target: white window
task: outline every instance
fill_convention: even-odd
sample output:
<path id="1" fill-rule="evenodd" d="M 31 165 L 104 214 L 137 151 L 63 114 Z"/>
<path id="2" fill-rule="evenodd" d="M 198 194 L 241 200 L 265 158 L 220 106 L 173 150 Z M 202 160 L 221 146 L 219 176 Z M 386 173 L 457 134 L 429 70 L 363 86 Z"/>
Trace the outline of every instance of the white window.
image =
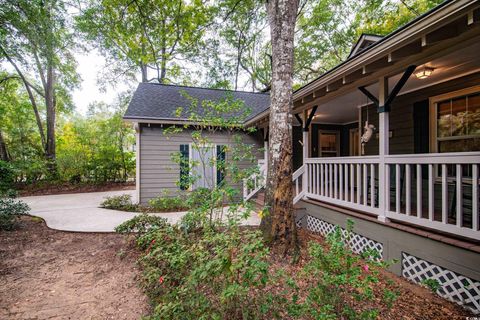
<path id="1" fill-rule="evenodd" d="M 430 111 L 431 122 L 431 148 L 432 152 L 457 152 L 480 151 L 480 86 L 474 87 L 430 98 L 431 113 Z"/>

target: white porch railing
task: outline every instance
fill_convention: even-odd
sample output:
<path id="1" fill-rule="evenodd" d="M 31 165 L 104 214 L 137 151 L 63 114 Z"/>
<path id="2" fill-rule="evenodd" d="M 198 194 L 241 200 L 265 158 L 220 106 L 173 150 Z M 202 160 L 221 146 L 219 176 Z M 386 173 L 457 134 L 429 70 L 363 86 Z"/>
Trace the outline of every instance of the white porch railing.
<path id="1" fill-rule="evenodd" d="M 243 192 L 244 200 L 248 200 L 254 196 L 257 192 L 265 186 L 267 171 L 267 165 L 264 159 L 258 161 L 259 169 L 259 173 L 252 174 L 249 178 L 245 179 L 243 183 L 244 187 Z M 293 173 L 292 180 L 294 184 L 294 195 L 293 204 L 295 204 L 305 196 L 306 190 L 304 187 L 306 184 L 305 165 L 303 165 Z"/>
<path id="2" fill-rule="evenodd" d="M 306 182 L 305 165 L 303 165 L 293 173 L 292 180 L 294 184 L 293 195 L 294 196 L 293 200 L 293 204 L 296 204 L 299 200 L 303 198 L 306 192 L 306 187 L 305 189 Z"/>
<path id="3" fill-rule="evenodd" d="M 386 198 L 391 201 L 386 201 L 386 215 L 390 218 L 424 226 L 430 228 L 480 240 L 479 221 L 479 174 L 480 152 L 460 153 L 425 154 L 403 155 L 390 155 L 385 157 L 386 169 Z"/>
<path id="4" fill-rule="evenodd" d="M 307 187 L 299 191 L 297 184 L 301 174 L 298 170 L 295 188 L 296 201 L 301 193 L 306 197 L 376 215 L 406 222 L 475 239 L 480 239 L 479 222 L 479 176 L 480 152 L 471 152 L 467 153 L 420 154 L 408 155 L 386 155 L 383 162 L 376 156 L 325 158 L 306 158 L 304 174 Z M 385 180 L 381 181 L 379 177 L 380 165 L 385 167 Z M 379 198 L 383 188 L 384 200 Z"/>
<path id="5" fill-rule="evenodd" d="M 367 212 L 375 215 L 379 215 L 378 202 L 378 190 L 375 183 L 378 179 L 379 156 L 366 156 L 364 157 L 320 158 L 306 158 L 307 172 L 307 179 L 308 185 L 306 193 L 306 197 Z"/>
<path id="6" fill-rule="evenodd" d="M 267 173 L 267 165 L 265 160 L 258 160 L 259 172 L 253 174 L 249 177 L 243 181 L 243 196 L 244 200 L 248 200 L 251 198 L 259 191 L 265 186 L 266 177 Z"/>

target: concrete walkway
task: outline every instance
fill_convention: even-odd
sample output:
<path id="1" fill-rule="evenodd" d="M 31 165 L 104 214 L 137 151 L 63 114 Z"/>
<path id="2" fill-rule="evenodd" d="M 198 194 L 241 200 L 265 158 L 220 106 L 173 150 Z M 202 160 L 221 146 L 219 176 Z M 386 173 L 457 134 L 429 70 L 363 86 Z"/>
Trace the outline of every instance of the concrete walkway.
<path id="1" fill-rule="evenodd" d="M 106 198 L 104 197 L 126 194 L 132 195 L 132 198 L 135 202 L 135 190 L 123 190 L 119 191 L 52 195 L 24 197 L 20 199 L 26 202 L 31 208 L 30 215 L 37 216 L 43 218 L 49 228 L 64 231 L 89 232 L 113 232 L 115 227 L 139 214 L 133 213 L 99 208 L 100 203 Z M 156 216 L 167 218 L 170 223 L 177 223 L 186 212 L 174 212 L 172 213 L 155 213 Z M 259 225 L 261 219 L 255 215 L 241 223 L 247 225 Z"/>

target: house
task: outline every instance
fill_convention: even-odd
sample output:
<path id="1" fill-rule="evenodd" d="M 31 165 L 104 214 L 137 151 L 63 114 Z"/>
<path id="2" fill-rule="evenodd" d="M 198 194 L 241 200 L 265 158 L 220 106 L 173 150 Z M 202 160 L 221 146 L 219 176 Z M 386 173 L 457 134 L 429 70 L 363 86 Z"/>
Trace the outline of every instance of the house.
<path id="1" fill-rule="evenodd" d="M 363 35 L 345 61 L 294 92 L 293 167 L 294 202 L 298 210 L 298 226 L 327 235 L 337 225 L 345 228 L 348 219 L 355 221 L 354 233 L 349 242 L 356 253 L 372 248 L 385 260 L 399 260 L 390 268 L 393 272 L 419 283 L 429 278 L 438 281 L 440 287 L 437 293 L 480 314 L 480 225 L 479 221 L 480 109 L 480 2 L 458 0 L 445 2 L 385 37 Z M 259 106 L 244 125 L 257 127 L 268 138 L 269 109 Z M 140 122 L 129 116 L 128 110 L 126 118 L 139 123 L 143 132 L 138 135 L 148 141 L 159 121 L 154 117 Z M 244 191 L 245 198 L 254 198 L 261 190 L 261 184 Z M 259 163 L 261 173 L 266 172 L 265 156 Z M 262 146 L 261 137 L 253 137 L 252 142 Z M 149 175 L 140 173 L 140 184 Z M 149 163 L 151 173 L 156 163 Z"/>
<path id="2" fill-rule="evenodd" d="M 206 146 L 203 150 L 192 146 L 192 128 L 187 128 L 181 132 L 169 132 L 168 128 L 172 126 L 182 127 L 186 124 L 191 124 L 195 122 L 188 109 L 194 99 L 198 104 L 198 116 L 210 111 L 201 106 L 203 101 L 219 102 L 225 99 L 243 102 L 245 107 L 251 111 L 241 119 L 247 121 L 252 117 L 268 109 L 270 103 L 269 94 L 171 85 L 166 85 L 155 83 L 141 83 L 135 92 L 125 114 L 124 119 L 135 123 L 137 156 L 136 161 L 137 174 L 136 179 L 137 200 L 144 205 L 151 199 L 163 194 L 174 195 L 180 193 L 184 188 L 178 184 L 185 169 L 177 162 L 171 156 L 179 152 L 188 159 L 224 157 L 227 162 L 232 153 L 225 146 L 233 147 L 235 143 L 233 135 L 228 131 L 217 131 L 207 134 L 211 146 Z M 220 182 L 221 174 L 214 166 L 205 166 L 200 178 L 189 188 L 208 187 Z M 264 142 L 260 132 L 255 133 L 237 132 L 244 137 L 244 143 L 256 146 L 258 159 L 263 157 Z M 251 165 L 246 159 L 239 163 L 240 168 Z M 225 117 L 239 115 L 233 114 L 220 114 Z M 178 112 L 179 108 L 183 108 L 183 112 Z"/>

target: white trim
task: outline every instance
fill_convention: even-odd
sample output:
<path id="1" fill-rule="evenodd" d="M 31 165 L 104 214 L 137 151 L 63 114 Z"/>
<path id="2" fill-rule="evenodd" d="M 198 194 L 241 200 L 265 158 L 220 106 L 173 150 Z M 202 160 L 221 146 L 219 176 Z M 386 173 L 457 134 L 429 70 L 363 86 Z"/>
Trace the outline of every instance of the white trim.
<path id="1" fill-rule="evenodd" d="M 140 123 L 134 123 L 136 134 L 135 132 L 136 140 L 136 148 L 135 152 L 136 158 L 136 192 L 137 202 L 140 203 L 141 199 L 141 193 L 140 189 L 141 187 L 140 179 L 141 175 L 141 163 L 140 159 L 141 149 L 141 128 L 139 124 Z"/>

